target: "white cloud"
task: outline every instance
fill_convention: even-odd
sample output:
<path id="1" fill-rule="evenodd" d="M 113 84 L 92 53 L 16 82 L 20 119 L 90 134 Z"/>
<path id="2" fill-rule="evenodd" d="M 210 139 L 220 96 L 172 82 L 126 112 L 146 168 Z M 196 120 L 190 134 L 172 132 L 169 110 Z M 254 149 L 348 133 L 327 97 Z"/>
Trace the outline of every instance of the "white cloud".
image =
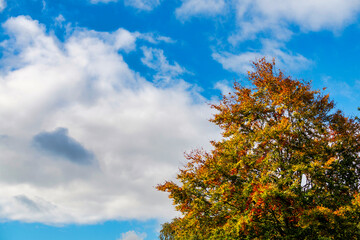
<path id="1" fill-rule="evenodd" d="M 247 72 L 252 70 L 252 66 L 251 62 L 257 59 L 259 59 L 265 56 L 269 60 L 275 58 L 279 67 L 286 70 L 297 71 L 304 69 L 308 67 L 312 64 L 312 61 L 299 54 L 294 54 L 284 48 L 283 44 L 281 42 L 266 40 L 262 40 L 263 48 L 259 51 L 250 51 L 237 54 L 229 53 L 230 52 L 213 53 L 213 58 L 217 61 L 222 64 L 223 68 L 229 70 L 239 73 L 246 74 Z"/>
<path id="2" fill-rule="evenodd" d="M 255 38 L 258 33 L 266 31 L 270 31 L 276 39 L 288 39 L 291 34 L 289 27 L 292 24 L 300 27 L 301 31 L 337 30 L 342 28 L 352 22 L 360 12 L 360 1 L 356 0 L 343 1 L 341 0 L 305 0 L 301 1 L 295 0 L 256 0 L 252 1 L 246 0 L 238 0 L 236 3 L 236 13 L 239 29 L 238 33 L 233 36 L 231 40 L 246 40 L 251 38 Z"/>
<path id="3" fill-rule="evenodd" d="M 176 16 L 180 19 L 185 20 L 193 16 L 199 15 L 204 16 L 213 16 L 217 15 L 221 13 L 225 10 L 225 1 L 223 0 L 182 0 L 182 5 L 178 8 L 176 10 Z"/>
<path id="4" fill-rule="evenodd" d="M 177 17 L 182 21 L 194 16 L 204 16 L 204 15 L 216 17 L 220 14 L 228 16 L 227 20 L 234 21 L 235 27 L 230 33 L 228 37 L 228 41 L 231 45 L 231 51 L 221 50 L 214 50 L 213 58 L 221 63 L 225 69 L 237 72 L 244 73 L 251 69 L 249 62 L 257 58 L 264 56 L 271 58 L 276 57 L 280 67 L 286 66 L 289 70 L 298 70 L 310 65 L 312 62 L 300 54 L 294 53 L 286 49 L 285 43 L 291 39 L 294 35 L 293 29 L 297 29 L 301 32 L 328 30 L 336 32 L 342 29 L 353 22 L 359 16 L 360 10 L 360 0 L 354 0 L 345 1 L 341 0 L 269 0 L 213 0 L 209 1 L 199 0 L 183 0 L 181 6 L 176 11 Z M 235 53 L 234 48 L 241 48 L 241 43 L 248 40 L 255 41 L 259 41 L 263 45 L 260 49 L 244 52 L 242 48 L 240 53 Z"/>
<path id="5" fill-rule="evenodd" d="M 128 219 L 165 218 L 173 216 L 172 208 L 166 194 L 157 192 L 153 187 L 167 179 L 172 178 L 183 161 L 183 152 L 194 147 L 208 146 L 208 140 L 218 137 L 218 130 L 206 120 L 212 115 L 208 105 L 202 102 L 194 102 L 193 91 L 182 84 L 173 83 L 164 88 L 157 87 L 140 76 L 129 68 L 119 52 L 130 51 L 135 48 L 136 34 L 120 29 L 112 33 L 100 33 L 77 28 L 62 44 L 54 35 L 47 33 L 45 27 L 28 17 L 20 16 L 8 20 L 3 26 L 10 38 L 1 44 L 6 50 L 1 61 L 0 78 L 0 153 L 0 219 L 53 223 L 87 223 L 112 219 Z M 94 155 L 95 163 L 83 165 L 45 154 L 33 145 L 34 136 L 44 132 L 53 133 L 60 128 L 67 129 L 67 136 Z M 176 64 L 170 65 L 157 49 L 151 54 L 157 54 L 164 61 L 159 66 L 149 58 L 145 60 L 153 67 L 166 74 L 182 73 L 181 67 Z"/>
<path id="6" fill-rule="evenodd" d="M 62 28 L 63 24 L 66 20 L 62 14 L 59 14 L 55 19 L 55 25 L 59 26 L 60 28 L 61 26 Z"/>
<path id="7" fill-rule="evenodd" d="M 182 5 L 176 11 L 177 17 L 182 21 L 194 16 L 211 16 L 215 17 L 220 14 L 230 16 L 229 19 L 233 19 L 232 15 L 236 17 L 237 30 L 230 36 L 230 42 L 234 44 L 240 41 L 255 39 L 259 33 L 267 33 L 279 40 L 288 40 L 292 34 L 290 27 L 292 25 L 298 26 L 302 32 L 326 30 L 337 31 L 350 24 L 354 21 L 360 12 L 360 0 L 349 0 L 345 1 L 341 0 L 278 0 L 188 0 L 182 0 Z"/>
<path id="8" fill-rule="evenodd" d="M 155 70 L 157 72 L 154 77 L 154 80 L 158 83 L 160 83 L 164 85 L 171 83 L 171 80 L 177 79 L 178 76 L 183 74 L 187 72 L 187 71 L 176 62 L 173 63 L 175 64 L 170 64 L 165 56 L 163 52 L 163 50 L 159 49 L 150 48 L 146 47 L 142 47 L 143 52 L 144 56 L 141 60 L 143 64 L 150 68 Z"/>
<path id="9" fill-rule="evenodd" d="M 220 90 L 220 91 L 222 95 L 228 95 L 228 94 L 233 92 L 233 88 L 230 86 L 232 86 L 230 82 L 226 80 L 221 81 L 217 82 L 214 86 L 214 88 Z"/>
<path id="10" fill-rule="evenodd" d="M 150 43 L 154 44 L 165 43 L 173 43 L 177 42 L 169 37 L 156 34 L 152 33 L 141 33 L 143 34 L 139 34 L 138 37 L 140 39 L 142 39 L 149 42 Z"/>
<path id="11" fill-rule="evenodd" d="M 0 11 L 3 11 L 5 9 L 6 5 L 6 4 L 5 0 L 0 0 Z"/>
<path id="12" fill-rule="evenodd" d="M 224 69 L 225 69 L 244 74 L 251 70 L 251 61 L 253 61 L 262 57 L 263 56 L 259 53 L 253 52 L 247 52 L 239 54 L 238 55 L 226 52 L 222 53 L 213 53 L 213 58 L 217 61 L 221 63 Z"/>
<path id="13" fill-rule="evenodd" d="M 141 240 L 145 239 L 146 235 L 145 233 L 139 234 L 133 231 L 128 231 L 130 232 L 127 232 L 123 234 L 122 235 L 120 239 L 117 240 Z"/>
<path id="14" fill-rule="evenodd" d="M 124 0 L 125 5 L 133 7 L 141 10 L 150 11 L 154 9 L 156 7 L 160 5 L 160 0 Z"/>
<path id="15" fill-rule="evenodd" d="M 161 1 L 162 0 L 124 0 L 125 7 L 126 6 L 128 6 L 136 8 L 140 10 L 149 11 L 153 10 L 155 8 L 160 5 Z M 90 2 L 94 4 L 103 3 L 118 2 L 118 0 L 90 0 Z"/>
<path id="16" fill-rule="evenodd" d="M 119 0 L 90 0 L 90 2 L 94 4 L 101 3 L 118 2 L 117 1 Z"/>
<path id="17" fill-rule="evenodd" d="M 316 31 L 325 28 L 341 27 L 346 24 L 356 16 L 360 9 L 360 2 L 357 0 L 350 0 L 346 1 L 340 0 L 319 0 L 315 1 L 311 0 L 305 0 L 301 1 L 293 0 L 257 0 L 254 11 L 258 11 L 265 19 L 277 19 L 277 21 L 286 20 L 290 22 L 295 23 L 306 30 L 312 30 Z"/>
<path id="18" fill-rule="evenodd" d="M 132 33 L 124 29 L 120 28 L 119 29 L 111 33 L 105 32 L 98 32 L 90 30 L 82 29 L 77 29 L 71 34 L 73 34 L 73 38 L 86 38 L 90 41 L 85 43 L 87 44 L 91 44 L 91 41 L 95 39 L 101 39 L 107 46 L 111 46 L 113 48 L 111 49 L 120 50 L 127 52 L 134 50 L 134 49 L 136 45 L 135 43 L 137 39 L 140 34 L 136 32 Z"/>
<path id="19" fill-rule="evenodd" d="M 360 87 L 360 81 L 350 82 L 351 81 L 346 82 L 341 80 L 335 79 L 329 76 L 324 76 L 321 82 L 323 86 L 326 86 L 328 92 L 330 92 L 333 97 L 335 96 L 340 98 L 347 98 L 349 102 L 350 101 L 356 102 L 359 99 L 360 95 L 360 91 L 359 93 Z"/>

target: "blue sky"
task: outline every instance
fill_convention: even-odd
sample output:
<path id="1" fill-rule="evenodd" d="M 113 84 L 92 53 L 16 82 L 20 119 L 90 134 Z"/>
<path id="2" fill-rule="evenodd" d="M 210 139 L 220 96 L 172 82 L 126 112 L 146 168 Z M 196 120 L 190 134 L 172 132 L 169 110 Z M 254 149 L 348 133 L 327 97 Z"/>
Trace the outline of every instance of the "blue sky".
<path id="1" fill-rule="evenodd" d="M 219 100 L 222 93 L 228 92 L 234 80 L 246 81 L 245 73 L 252 68 L 250 62 L 265 55 L 269 59 L 275 57 L 279 68 L 294 77 L 312 81 L 313 87 L 319 89 L 324 87 L 339 108 L 349 115 L 358 115 L 360 91 L 360 0 L 354 0 L 158 0 L 0 0 L 0 188 L 0 239 L 8 240 L 77 239 L 138 240 L 156 239 L 161 223 L 175 217 L 176 213 L 165 193 L 157 192 L 154 187 L 165 180 L 174 178 L 178 170 L 184 163 L 183 152 L 200 147 L 210 149 L 209 140 L 220 138 L 219 129 L 207 122 L 213 113 L 208 104 Z"/>

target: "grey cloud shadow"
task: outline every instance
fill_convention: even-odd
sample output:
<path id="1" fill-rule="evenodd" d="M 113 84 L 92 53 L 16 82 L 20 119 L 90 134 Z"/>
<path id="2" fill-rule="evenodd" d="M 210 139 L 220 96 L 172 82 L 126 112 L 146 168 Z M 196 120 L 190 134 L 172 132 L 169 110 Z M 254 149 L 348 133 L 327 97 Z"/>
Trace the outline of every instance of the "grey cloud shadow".
<path id="1" fill-rule="evenodd" d="M 23 205 L 30 210 L 34 212 L 42 212 L 43 210 L 44 209 L 35 202 L 24 195 L 19 195 L 14 197 L 16 201 Z"/>
<path id="2" fill-rule="evenodd" d="M 79 142 L 72 138 L 68 134 L 68 129 L 64 128 L 58 128 L 51 132 L 41 132 L 33 137 L 32 144 L 38 149 L 44 151 L 49 154 L 65 159 L 77 164 L 90 164 L 95 161 L 95 157 L 93 153 L 82 146 Z"/>
<path id="3" fill-rule="evenodd" d="M 50 211 L 56 208 L 56 206 L 46 201 L 39 198 L 35 199 L 31 199 L 25 195 L 17 195 L 19 196 L 14 196 L 15 201 L 19 203 L 25 207 L 29 210 L 33 212 L 45 212 Z"/>

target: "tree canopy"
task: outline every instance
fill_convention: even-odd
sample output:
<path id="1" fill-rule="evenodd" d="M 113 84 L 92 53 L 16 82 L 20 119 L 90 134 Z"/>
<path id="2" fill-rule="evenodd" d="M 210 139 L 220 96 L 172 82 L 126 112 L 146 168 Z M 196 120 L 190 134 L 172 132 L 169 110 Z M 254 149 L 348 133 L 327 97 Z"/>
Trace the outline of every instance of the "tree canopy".
<path id="1" fill-rule="evenodd" d="M 253 63 L 254 71 L 247 74 L 252 86 L 244 86 L 235 82 L 233 92 L 223 98 L 222 102 L 211 106 L 218 111 L 210 121 L 221 127 L 223 138 L 219 141 L 212 141 L 213 149 L 210 153 L 198 149 L 186 155 L 187 163 L 177 175 L 178 184 L 170 180 L 156 187 L 159 190 L 168 192 L 177 210 L 181 212 L 181 216 L 164 225 L 159 239 L 184 239 L 188 240 L 215 239 L 360 239 L 360 197 L 359 193 L 360 157 L 360 123 L 357 117 L 347 117 L 340 111 L 335 109 L 333 101 L 320 90 L 312 90 L 310 82 L 295 80 L 275 68 L 275 61 L 269 62 L 263 58 Z"/>

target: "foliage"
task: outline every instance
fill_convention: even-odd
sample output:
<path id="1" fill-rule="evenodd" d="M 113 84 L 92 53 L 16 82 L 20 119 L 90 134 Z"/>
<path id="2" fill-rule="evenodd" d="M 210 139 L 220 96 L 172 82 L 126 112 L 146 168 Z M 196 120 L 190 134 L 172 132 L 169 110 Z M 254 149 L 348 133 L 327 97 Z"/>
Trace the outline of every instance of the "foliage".
<path id="1" fill-rule="evenodd" d="M 281 71 L 275 72 L 275 63 L 261 59 L 254 63 L 254 71 L 247 74 L 253 86 L 247 87 L 234 83 L 234 92 L 224 97 L 220 104 L 211 106 L 218 111 L 211 121 L 219 126 L 223 131 L 223 140 L 211 142 L 215 149 L 208 153 L 197 149 L 186 156 L 188 163 L 177 176 L 180 184 L 169 181 L 157 186 L 158 190 L 169 192 L 177 210 L 183 215 L 164 225 L 160 239 L 184 239 L 188 240 L 215 239 L 360 239 L 360 200 L 359 189 L 360 159 L 360 119 L 345 117 L 342 112 L 334 110 L 334 103 L 320 91 L 311 90 L 310 83 L 286 77 Z"/>

